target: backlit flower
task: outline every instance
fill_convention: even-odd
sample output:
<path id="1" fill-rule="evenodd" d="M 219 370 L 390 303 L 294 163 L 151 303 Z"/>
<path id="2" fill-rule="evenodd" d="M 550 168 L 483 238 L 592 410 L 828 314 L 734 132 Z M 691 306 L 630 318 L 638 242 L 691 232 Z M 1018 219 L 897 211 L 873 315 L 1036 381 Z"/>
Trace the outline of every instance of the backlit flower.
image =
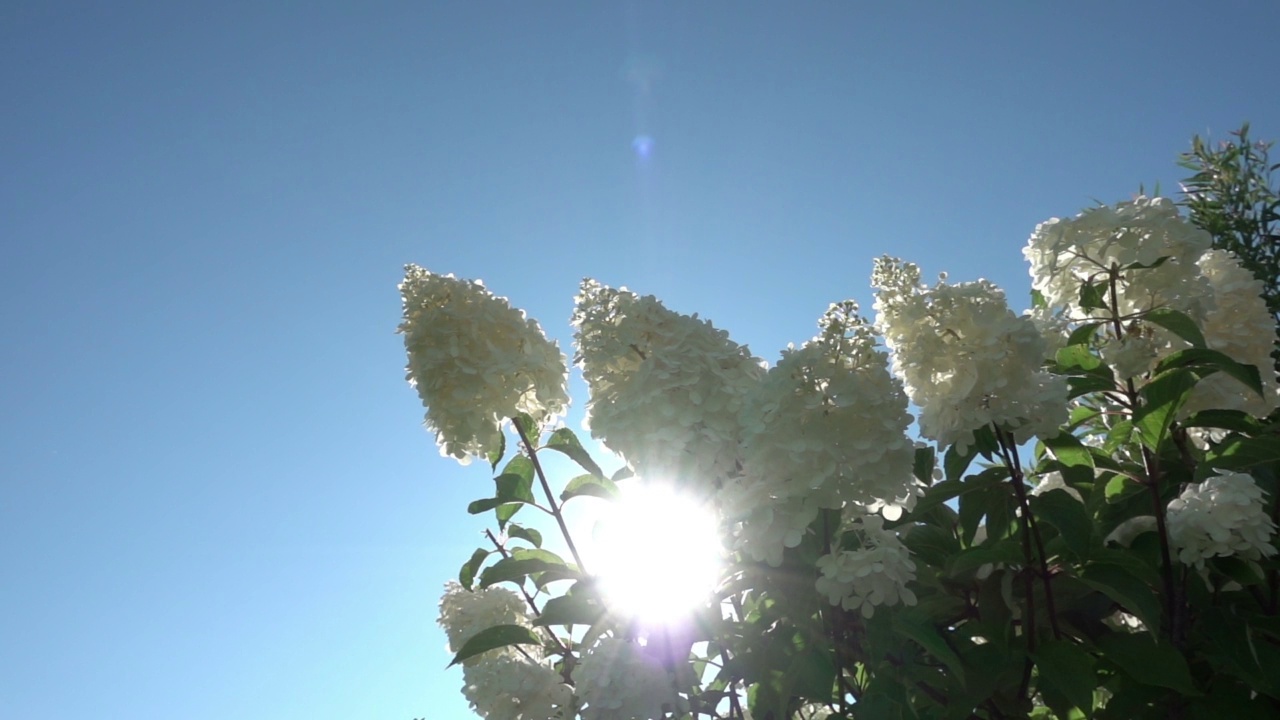
<path id="1" fill-rule="evenodd" d="M 537 323 L 486 289 L 482 284 L 434 274 L 410 264 L 399 287 L 403 303 L 403 319 L 397 331 L 403 335 L 408 358 L 407 379 L 415 387 L 426 409 L 426 426 L 435 433 L 442 453 L 465 464 L 474 456 L 482 456 L 500 447 L 503 420 L 527 412 L 537 423 L 547 423 L 564 410 L 568 402 L 566 387 L 567 368 L 564 354 L 544 335 Z"/>

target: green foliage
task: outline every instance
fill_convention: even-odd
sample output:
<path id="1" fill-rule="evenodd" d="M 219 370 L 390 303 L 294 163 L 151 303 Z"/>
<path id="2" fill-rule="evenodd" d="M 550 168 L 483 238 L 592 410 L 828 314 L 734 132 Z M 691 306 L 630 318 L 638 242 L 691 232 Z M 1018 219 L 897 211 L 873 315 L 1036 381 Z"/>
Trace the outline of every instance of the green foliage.
<path id="1" fill-rule="evenodd" d="M 1267 497 L 1272 518 L 1279 517 L 1280 433 L 1277 426 L 1235 410 L 1186 411 L 1198 384 L 1219 373 L 1233 378 L 1242 392 L 1262 393 L 1261 372 L 1207 346 L 1202 327 L 1189 315 L 1164 307 L 1117 316 L 1116 273 L 1145 273 L 1164 261 L 1105 270 L 1082 286 L 1077 302 L 1083 317 L 1044 369 L 1066 380 L 1073 401 L 1067 426 L 1032 447 L 1014 442 L 1014 426 L 984 426 L 967 446 L 917 447 L 911 472 L 922 489 L 913 507 L 885 524 L 911 553 L 915 601 L 846 610 L 815 590 L 821 559 L 838 550 L 874 549 L 837 509 L 823 508 L 773 568 L 733 552 L 716 595 L 689 620 L 689 656 L 663 662 L 688 665 L 696 679 L 679 689 L 699 717 L 743 719 L 745 706 L 756 720 L 806 720 L 816 706 L 831 711 L 830 718 L 1007 719 L 1278 717 L 1280 708 L 1280 561 L 1219 555 L 1184 565 L 1169 530 L 1170 502 L 1194 484 L 1225 471 L 1248 472 Z M 480 632 L 463 645 L 453 664 L 505 647 L 537 644 L 568 681 L 585 650 L 602 637 L 635 638 L 648 631 L 612 610 L 595 577 L 581 564 L 557 503 L 585 496 L 615 501 L 627 468 L 608 476 L 570 429 L 555 430 L 540 445 L 528 417 L 513 420 L 523 442 L 499 473 L 506 445 L 487 457 L 495 473 L 493 495 L 469 504 L 471 514 L 492 512 L 504 539 L 490 534 L 494 549 L 477 548 L 458 573 L 463 588 L 518 587 L 533 613 L 534 628 L 505 624 Z M 1278 207 L 1265 147 L 1249 142 L 1245 126 L 1235 142 L 1210 151 L 1198 137 L 1183 162 L 1197 173 L 1185 184 L 1191 218 L 1263 279 L 1272 312 L 1280 311 L 1280 238 L 1275 234 Z M 1103 349 L 1131 332 L 1170 334 L 1186 342 L 1132 379 L 1111 366 Z M 526 504 L 556 519 L 569 550 L 563 556 L 544 548 L 543 532 L 510 520 Z M 563 455 L 583 470 L 551 490 L 537 457 L 546 450 Z"/>
<path id="2" fill-rule="evenodd" d="M 1198 136 L 1193 137 L 1191 151 L 1180 155 L 1180 165 L 1194 173 L 1182 182 L 1183 201 L 1192 222 L 1211 234 L 1215 246 L 1235 253 L 1264 285 L 1263 297 L 1274 315 L 1280 319 L 1280 188 L 1273 175 L 1280 165 L 1270 163 L 1269 152 L 1275 143 L 1254 141 L 1249 138 L 1249 126 L 1246 122 L 1240 129 L 1231 133 L 1231 138 L 1214 147 Z"/>

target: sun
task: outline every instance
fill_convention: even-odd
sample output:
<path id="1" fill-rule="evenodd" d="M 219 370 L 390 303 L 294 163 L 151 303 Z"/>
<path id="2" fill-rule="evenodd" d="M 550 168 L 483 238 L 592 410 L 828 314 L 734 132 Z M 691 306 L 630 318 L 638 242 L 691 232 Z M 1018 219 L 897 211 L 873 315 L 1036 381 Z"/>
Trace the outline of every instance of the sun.
<path id="1" fill-rule="evenodd" d="M 594 535 L 593 564 L 605 599 L 612 611 L 650 625 L 659 625 L 677 621 L 707 603 L 719 580 L 724 551 L 718 530 L 719 524 L 714 511 L 679 492 L 668 484 L 637 481 L 627 485 L 598 521 Z"/>

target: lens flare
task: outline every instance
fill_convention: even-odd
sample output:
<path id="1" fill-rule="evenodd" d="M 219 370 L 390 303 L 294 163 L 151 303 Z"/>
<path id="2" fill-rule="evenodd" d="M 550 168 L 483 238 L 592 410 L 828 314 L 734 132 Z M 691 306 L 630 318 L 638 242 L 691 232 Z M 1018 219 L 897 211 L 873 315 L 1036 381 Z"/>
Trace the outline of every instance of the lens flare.
<path id="1" fill-rule="evenodd" d="M 652 154 L 654 146 L 654 142 L 653 138 L 647 135 L 639 135 L 632 141 L 632 147 L 637 156 L 641 159 L 648 159 Z"/>
<path id="2" fill-rule="evenodd" d="M 679 621 L 707 602 L 719 579 L 723 551 L 715 513 L 664 484 L 637 482 L 626 489 L 596 525 L 593 567 L 597 570 L 602 590 L 611 610 L 651 625 Z"/>

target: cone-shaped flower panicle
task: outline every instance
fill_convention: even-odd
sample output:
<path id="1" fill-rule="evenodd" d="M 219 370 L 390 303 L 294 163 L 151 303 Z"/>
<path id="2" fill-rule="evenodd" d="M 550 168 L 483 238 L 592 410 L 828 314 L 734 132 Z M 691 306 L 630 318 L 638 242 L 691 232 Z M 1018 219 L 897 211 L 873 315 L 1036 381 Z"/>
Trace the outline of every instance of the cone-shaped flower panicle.
<path id="1" fill-rule="evenodd" d="M 548 340 L 536 322 L 479 283 L 435 274 L 410 264 L 399 287 L 403 302 L 403 318 L 398 330 L 403 336 L 408 357 L 407 378 L 416 389 L 426 409 L 426 426 L 435 433 L 442 453 L 465 463 L 499 448 L 504 420 L 526 412 L 538 423 L 549 423 L 567 407 L 567 361 L 555 343 Z"/>
<path id="2" fill-rule="evenodd" d="M 820 322 L 822 333 L 799 348 L 788 348 L 748 400 L 743 411 L 743 478 L 727 485 L 721 495 L 726 515 L 740 524 L 735 534 L 738 546 L 760 560 L 778 564 L 783 547 L 798 544 L 802 532 L 822 508 L 840 509 L 851 502 L 866 511 L 883 511 L 894 517 L 914 502 L 917 490 L 912 471 L 914 445 L 906 433 L 911 421 L 902 385 L 889 371 L 887 354 L 877 349 L 873 329 L 858 313 L 857 304 L 848 301 L 832 306 Z"/>
<path id="3" fill-rule="evenodd" d="M 921 409 L 920 434 L 943 445 L 969 445 L 976 429 L 994 423 L 1011 428 L 1018 441 L 1053 435 L 1067 419 L 1066 381 L 1040 369 L 1045 353 L 1044 341 L 1031 318 L 1012 314 L 1002 291 L 986 280 L 952 285 L 941 279 L 932 289 L 921 284 L 918 266 L 884 256 L 876 261 L 872 282 L 876 289 L 877 326 L 893 354 L 893 370 L 903 381 L 910 399 Z"/>
<path id="4" fill-rule="evenodd" d="M 576 329 L 577 358 L 589 388 L 588 419 L 592 435 L 623 456 L 640 475 L 650 478 L 663 478 L 699 492 L 708 492 L 738 465 L 739 417 L 745 399 L 764 373 L 759 360 L 707 321 L 668 310 L 653 296 L 641 296 L 586 280 L 577 298 L 573 323 Z"/>
<path id="5" fill-rule="evenodd" d="M 1088 316 L 1108 317 L 1109 309 L 1087 311 L 1078 308 L 1082 286 L 1087 283 L 1108 284 L 1108 274 L 1113 267 L 1124 271 L 1118 287 L 1118 310 L 1125 315 L 1171 305 L 1176 298 L 1192 298 L 1202 288 L 1194 261 L 1212 244 L 1210 234 L 1183 220 L 1172 200 L 1140 196 L 1131 201 L 1088 209 L 1072 219 L 1051 219 L 1037 226 L 1023 252 L 1030 265 L 1033 288 L 1041 293 L 1051 308 L 1076 306 L 1072 313 L 1076 321 Z"/>

